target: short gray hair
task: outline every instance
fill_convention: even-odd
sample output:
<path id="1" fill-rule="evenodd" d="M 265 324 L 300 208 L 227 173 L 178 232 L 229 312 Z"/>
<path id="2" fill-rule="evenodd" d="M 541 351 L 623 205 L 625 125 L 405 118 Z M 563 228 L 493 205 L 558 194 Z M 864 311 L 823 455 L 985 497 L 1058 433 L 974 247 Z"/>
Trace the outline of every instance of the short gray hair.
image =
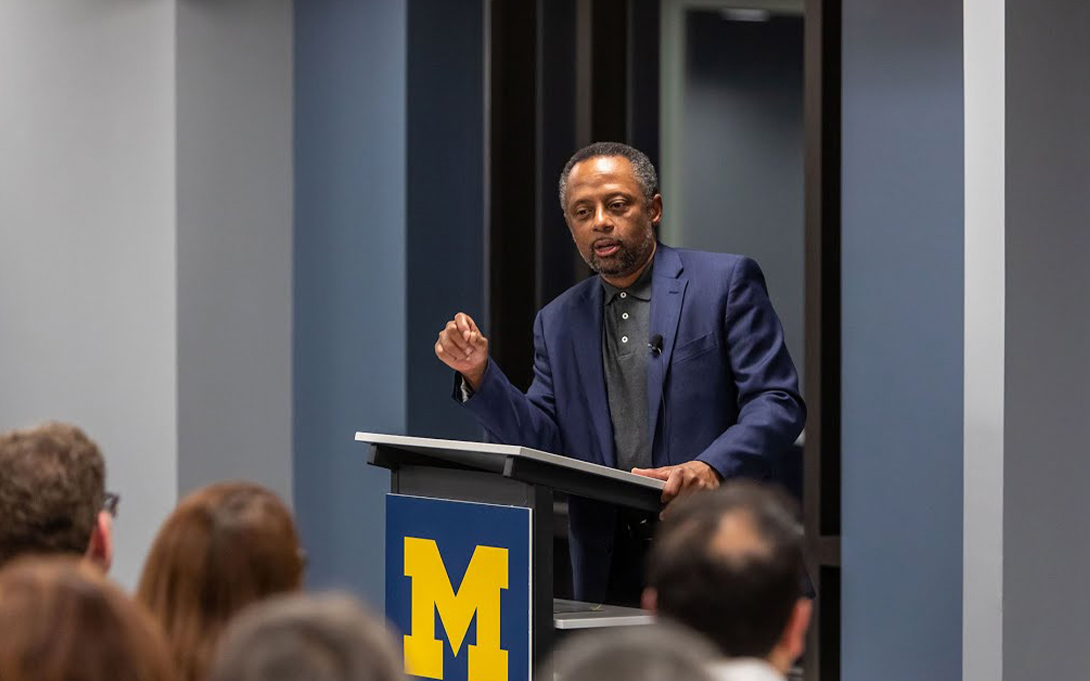
<path id="1" fill-rule="evenodd" d="M 210 681 L 294 681 L 302 678 L 311 681 L 402 681 L 404 677 L 397 649 L 382 620 L 365 609 L 352 596 L 333 594 L 314 596 L 295 594 L 276 597 L 253 605 L 243 611 L 229 626 L 220 642 L 210 677 Z"/>
<path id="2" fill-rule="evenodd" d="M 606 629 L 584 634 L 577 634 L 561 643 L 552 654 L 536 678 L 551 679 L 557 678 L 566 681 L 714 681 L 707 668 L 719 657 L 713 646 L 700 635 L 674 622 L 660 620 L 653 624 Z"/>
<path id="3" fill-rule="evenodd" d="M 658 192 L 658 177 L 654 166 L 646 154 L 626 144 L 615 142 L 597 142 L 580 149 L 566 163 L 561 173 L 559 181 L 559 197 L 562 211 L 566 211 L 567 207 L 568 178 L 573 167 L 583 161 L 600 157 L 622 157 L 628 160 L 632 166 L 637 180 L 643 190 L 646 199 L 650 201 Z"/>

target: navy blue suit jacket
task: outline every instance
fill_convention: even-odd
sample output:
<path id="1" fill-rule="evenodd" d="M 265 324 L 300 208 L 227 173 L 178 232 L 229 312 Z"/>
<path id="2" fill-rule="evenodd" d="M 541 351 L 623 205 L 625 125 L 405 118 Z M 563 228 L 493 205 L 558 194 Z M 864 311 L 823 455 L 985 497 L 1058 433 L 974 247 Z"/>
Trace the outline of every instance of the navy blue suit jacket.
<path id="1" fill-rule="evenodd" d="M 740 256 L 670 248 L 659 243 L 654 261 L 649 334 L 663 336 L 662 352 L 648 360 L 648 423 L 654 467 L 699 460 L 709 464 L 724 477 L 773 478 L 779 456 L 788 450 L 802 430 L 806 415 L 795 368 L 785 346 L 781 324 L 770 302 L 761 270 L 753 260 Z M 477 392 L 465 403 L 494 440 L 561 454 L 612 467 L 617 464 L 602 361 L 603 288 L 597 275 L 569 289 L 538 312 L 534 328 L 534 381 L 526 394 L 514 387 L 495 364 L 489 364 Z M 581 600 L 601 601 L 605 594 L 615 523 L 614 510 L 584 499 L 572 499 L 569 507 L 575 597 Z"/>

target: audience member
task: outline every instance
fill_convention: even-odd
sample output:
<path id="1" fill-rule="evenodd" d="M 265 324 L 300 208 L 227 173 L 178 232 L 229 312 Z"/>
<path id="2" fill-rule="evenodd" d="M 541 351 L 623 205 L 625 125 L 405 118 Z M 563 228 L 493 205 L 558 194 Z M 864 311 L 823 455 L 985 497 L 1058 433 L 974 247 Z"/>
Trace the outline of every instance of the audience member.
<path id="1" fill-rule="evenodd" d="M 184 498 L 157 534 L 138 583 L 137 597 L 162 624 L 183 681 L 204 681 L 218 640 L 229 619 L 247 605 L 278 593 L 293 591 L 301 586 L 303 559 L 291 513 L 274 493 L 256 484 L 241 482 L 214 484 Z"/>
<path id="2" fill-rule="evenodd" d="M 562 642 L 551 655 L 543 670 L 534 678 L 570 681 L 713 681 L 708 668 L 715 655 L 714 648 L 697 634 L 674 624 L 661 623 L 608 629 L 584 634 L 577 634 Z"/>
<path id="3" fill-rule="evenodd" d="M 399 681 L 405 678 L 395 646 L 382 621 L 364 610 L 356 600 L 346 595 L 303 596 L 287 594 L 246 608 L 231 624 L 222 637 L 210 676 L 210 681 Z"/>
<path id="4" fill-rule="evenodd" d="M 115 586 L 107 582 L 100 570 L 72 557 L 23 557 L 10 563 L 0 573 L 0 676 L 3 681 L 173 681 L 175 677 L 166 644 L 158 625 L 150 615 Z"/>
<path id="5" fill-rule="evenodd" d="M 111 513 L 103 509 L 106 503 L 104 459 L 97 445 L 79 428 L 67 424 L 51 422 L 33 428 L 11 431 L 0 435 L 0 540 L 0 566 L 20 555 L 63 553 L 81 555 L 104 570 L 108 570 L 112 559 Z"/>
<path id="6" fill-rule="evenodd" d="M 803 564 L 802 531 L 792 511 L 792 501 L 780 492 L 749 482 L 732 482 L 715 491 L 680 500 L 662 522 L 649 559 L 648 587 L 644 597 L 644 607 L 676 620 L 707 636 L 728 659 L 715 665 L 716 676 L 726 681 L 750 681 L 783 679 L 803 651 L 812 603 L 802 595 Z"/>

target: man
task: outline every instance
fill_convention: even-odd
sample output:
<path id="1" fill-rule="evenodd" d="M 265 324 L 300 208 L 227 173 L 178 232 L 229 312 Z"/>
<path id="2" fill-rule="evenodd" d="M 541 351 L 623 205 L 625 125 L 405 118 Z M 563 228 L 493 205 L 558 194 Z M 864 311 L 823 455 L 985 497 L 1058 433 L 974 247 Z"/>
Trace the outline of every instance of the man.
<path id="1" fill-rule="evenodd" d="M 668 623 L 658 623 L 649 625 L 618 627 L 576 634 L 562 640 L 535 678 L 542 679 L 562 679 L 566 681 L 715 681 L 709 670 L 709 665 L 716 657 L 714 648 L 702 637 L 687 629 Z"/>
<path id="2" fill-rule="evenodd" d="M 455 393 L 494 439 L 566 455 L 664 480 L 663 502 L 694 490 L 715 488 L 723 478 L 741 477 L 770 478 L 774 460 L 792 444 L 803 427 L 805 411 L 779 321 L 768 298 L 761 271 L 750 258 L 670 248 L 657 242 L 655 232 L 664 212 L 655 169 L 644 154 L 624 144 L 597 143 L 575 153 L 560 177 L 560 202 L 579 253 L 598 275 L 571 288 L 540 311 L 535 322 L 535 379 L 526 395 L 515 389 L 488 355 L 488 342 L 473 319 L 461 312 L 444 327 L 434 348 L 438 358 L 459 373 Z M 570 510 L 574 593 L 581 600 L 629 603 L 639 598 L 646 530 L 641 519 L 583 499 L 571 499 Z"/>
<path id="3" fill-rule="evenodd" d="M 97 445 L 75 426 L 51 422 L 33 428 L 0 434 L 0 525 L 0 566 L 20 555 L 64 553 L 81 555 L 104 571 L 109 569 L 112 559 L 112 517 L 104 488 L 104 459 Z"/>
<path id="4" fill-rule="evenodd" d="M 401 681 L 405 678 L 397 648 L 383 621 L 368 612 L 351 596 L 331 594 L 317 596 L 294 594 L 274 598 L 252 605 L 233 619 L 219 643 L 209 679 L 213 681 L 264 681 L 296 679 L 311 681 Z"/>
<path id="5" fill-rule="evenodd" d="M 782 681 L 802 653 L 812 610 L 811 601 L 803 596 L 804 569 L 801 528 L 792 513 L 789 498 L 751 482 L 732 482 L 713 492 L 681 500 L 659 527 L 649 560 L 649 584 L 644 596 L 644 607 L 683 624 L 708 637 L 727 659 L 713 667 L 721 681 Z"/>

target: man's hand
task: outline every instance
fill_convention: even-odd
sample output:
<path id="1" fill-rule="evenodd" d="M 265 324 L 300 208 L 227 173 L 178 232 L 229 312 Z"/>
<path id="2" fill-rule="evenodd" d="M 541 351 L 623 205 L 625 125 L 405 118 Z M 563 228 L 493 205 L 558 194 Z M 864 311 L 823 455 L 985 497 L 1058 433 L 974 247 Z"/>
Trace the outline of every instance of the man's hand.
<path id="1" fill-rule="evenodd" d="M 461 374 L 474 390 L 478 389 L 483 378 L 488 362 L 488 341 L 482 334 L 472 318 L 459 311 L 453 320 L 449 321 L 441 332 L 435 345 L 435 352 L 438 358 L 448 366 Z"/>
<path id="2" fill-rule="evenodd" d="M 721 479 L 717 471 L 707 464 L 701 461 L 694 460 L 681 464 L 648 469 L 633 468 L 632 473 L 665 481 L 661 498 L 663 503 L 667 504 L 677 497 L 694 491 L 715 489 L 720 485 Z"/>

